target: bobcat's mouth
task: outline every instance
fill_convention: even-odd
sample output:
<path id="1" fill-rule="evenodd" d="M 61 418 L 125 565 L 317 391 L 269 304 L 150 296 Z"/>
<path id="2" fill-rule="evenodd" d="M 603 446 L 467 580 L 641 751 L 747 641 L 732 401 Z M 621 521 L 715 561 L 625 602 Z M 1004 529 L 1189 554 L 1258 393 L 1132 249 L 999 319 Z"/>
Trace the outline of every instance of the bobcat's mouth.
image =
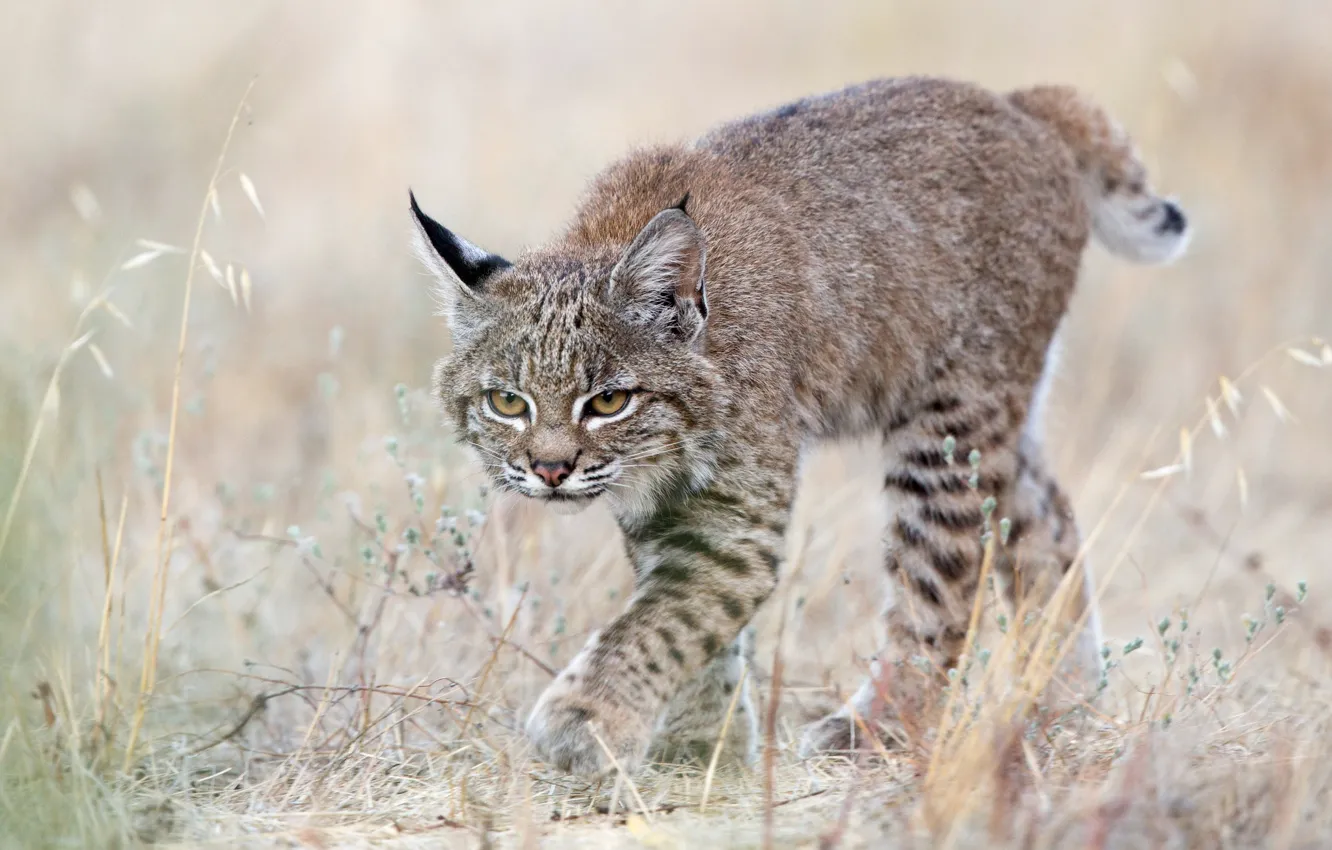
<path id="1" fill-rule="evenodd" d="M 550 490 L 536 496 L 552 502 L 581 502 L 593 500 L 605 492 L 605 487 L 595 487 L 573 492 L 568 492 L 560 489 Z"/>
<path id="2" fill-rule="evenodd" d="M 597 487 L 575 492 L 563 492 L 557 489 L 534 495 L 534 497 L 550 506 L 557 513 L 564 515 L 571 515 L 581 512 L 607 490 L 603 487 Z"/>

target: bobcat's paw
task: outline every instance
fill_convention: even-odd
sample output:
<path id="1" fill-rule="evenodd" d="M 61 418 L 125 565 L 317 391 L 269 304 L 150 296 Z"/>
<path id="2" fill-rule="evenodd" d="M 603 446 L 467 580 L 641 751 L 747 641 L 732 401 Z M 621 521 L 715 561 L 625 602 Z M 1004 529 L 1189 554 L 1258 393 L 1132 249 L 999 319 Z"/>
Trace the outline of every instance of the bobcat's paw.
<path id="1" fill-rule="evenodd" d="M 653 760 L 674 763 L 692 761 L 708 766 L 718 745 L 722 745 L 721 758 L 727 762 L 735 761 L 751 766 L 757 763 L 759 739 L 758 720 L 750 687 L 744 673 L 746 663 L 752 663 L 752 639 L 746 632 L 727 652 L 717 658 L 701 673 L 679 690 L 668 704 L 653 745 Z"/>
<path id="2" fill-rule="evenodd" d="M 619 703 L 613 695 L 601 693 L 594 696 L 581 691 L 576 682 L 563 675 L 546 689 L 526 722 L 526 733 L 543 760 L 560 771 L 590 777 L 601 777 L 614 770 L 615 765 L 606 753 L 608 748 L 623 771 L 632 773 L 643 761 L 651 734 L 651 722 L 631 706 Z"/>
<path id="3" fill-rule="evenodd" d="M 760 737 L 752 705 L 746 698 L 737 706 L 730 724 L 726 728 L 725 740 L 721 740 L 724 718 L 716 718 L 710 723 L 692 726 L 686 731 L 668 729 L 658 734 L 651 748 L 652 760 L 664 763 L 684 763 L 693 762 L 703 766 L 709 765 L 720 741 L 722 747 L 718 763 L 734 763 L 752 768 L 758 763 Z"/>
<path id="4" fill-rule="evenodd" d="M 876 746 L 866 738 L 865 729 L 877 735 L 882 746 L 889 751 L 900 749 L 906 736 L 895 722 L 884 719 L 871 721 L 861 717 L 858 722 L 846 707 L 802 728 L 798 750 L 799 757 L 805 759 L 822 754 L 847 753 L 863 750 L 879 750 Z"/>
<path id="5" fill-rule="evenodd" d="M 860 738 L 859 729 L 855 729 L 850 714 L 840 711 L 804 726 L 801 730 L 798 752 L 800 758 L 805 759 L 825 753 L 842 752 L 854 749 Z"/>

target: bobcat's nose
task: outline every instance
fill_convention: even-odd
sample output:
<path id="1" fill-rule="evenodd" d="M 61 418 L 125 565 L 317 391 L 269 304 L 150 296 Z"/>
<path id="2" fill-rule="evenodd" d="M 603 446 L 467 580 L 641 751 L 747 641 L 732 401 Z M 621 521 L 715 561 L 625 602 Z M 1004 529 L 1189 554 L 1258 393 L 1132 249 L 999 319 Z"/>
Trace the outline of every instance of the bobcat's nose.
<path id="1" fill-rule="evenodd" d="M 573 472 L 575 458 L 553 461 L 531 459 L 531 470 L 553 488 L 559 487 Z"/>

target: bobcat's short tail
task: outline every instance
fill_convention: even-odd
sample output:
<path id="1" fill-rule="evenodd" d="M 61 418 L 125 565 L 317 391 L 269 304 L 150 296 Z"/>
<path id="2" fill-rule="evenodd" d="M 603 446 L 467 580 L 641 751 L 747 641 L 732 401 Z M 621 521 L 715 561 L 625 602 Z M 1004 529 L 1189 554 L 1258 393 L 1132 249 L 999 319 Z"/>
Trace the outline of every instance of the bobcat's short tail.
<path id="1" fill-rule="evenodd" d="M 1127 133 L 1106 112 L 1071 86 L 1039 86 L 1009 93 L 1008 99 L 1016 108 L 1050 127 L 1068 147 L 1081 171 L 1095 237 L 1112 253 L 1138 263 L 1166 263 L 1183 254 L 1191 235 L 1186 217 L 1179 205 L 1152 192 L 1145 170 Z"/>

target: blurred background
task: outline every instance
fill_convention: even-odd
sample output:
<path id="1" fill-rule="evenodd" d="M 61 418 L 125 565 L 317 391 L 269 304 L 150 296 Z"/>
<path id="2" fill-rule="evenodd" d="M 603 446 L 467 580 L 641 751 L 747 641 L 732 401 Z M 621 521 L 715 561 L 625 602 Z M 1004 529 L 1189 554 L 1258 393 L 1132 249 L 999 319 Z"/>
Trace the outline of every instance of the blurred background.
<path id="1" fill-rule="evenodd" d="M 632 146 L 693 137 L 719 121 L 875 76 L 943 73 L 1002 89 L 1047 81 L 1079 84 L 1130 128 L 1161 191 L 1178 196 L 1196 226 L 1191 253 L 1171 268 L 1128 267 L 1092 247 L 1072 311 L 1049 430 L 1051 458 L 1074 497 L 1104 589 L 1106 637 L 1119 646 L 1185 603 L 1216 645 L 1242 644 L 1241 613 L 1259 606 L 1268 580 L 1288 594 L 1305 577 L 1317 588 L 1332 555 L 1332 367 L 1317 367 L 1332 327 L 1332 13 L 1321 0 L 1076 3 L 432 3 L 49 3 L 0 3 L 0 511 L 9 507 L 33 430 L 40 429 L 0 564 L 0 661 L 14 686 L 7 710 L 32 715 L 37 681 L 64 682 L 72 703 L 96 693 L 99 636 L 136 682 L 155 591 L 162 595 L 160 671 L 148 739 L 167 743 L 225 717 L 255 689 L 237 674 L 259 670 L 302 681 L 475 679 L 521 599 L 511 634 L 531 655 L 556 666 L 623 601 L 629 578 L 613 526 L 599 509 L 571 520 L 481 495 L 475 464 L 452 445 L 423 391 L 448 340 L 408 246 L 407 187 L 447 225 L 496 252 L 515 255 L 562 224 L 591 175 Z M 850 685 L 874 648 L 879 512 L 872 446 L 836 446 L 811 465 L 793 548 L 800 597 L 789 666 L 800 711 Z M 202 210 L 204 226 L 183 361 L 164 580 L 153 584 L 187 255 Z M 530 657 L 504 652 L 491 685 L 496 723 L 528 705 L 546 679 Z M 436 565 L 404 536 L 414 526 L 430 539 L 443 504 L 470 535 L 459 550 L 446 522 Z M 1300 646 L 1327 646 L 1326 598 L 1314 593 L 1300 615 Z M 253 82 L 211 199 L 208 184 L 233 112 Z M 263 734 L 296 745 L 306 727 L 274 711 Z M 1185 470 L 1162 480 L 1139 476 L 1180 462 L 1181 428 L 1196 428 Z M 429 591 L 471 557 L 464 597 Z M 1231 411 L 1217 380 L 1250 371 Z M 111 634 L 101 625 L 111 559 Z M 106 289 L 112 309 L 81 310 Z M 122 503 L 126 514 L 118 559 L 113 552 Z M 57 393 L 46 390 L 65 352 Z"/>

